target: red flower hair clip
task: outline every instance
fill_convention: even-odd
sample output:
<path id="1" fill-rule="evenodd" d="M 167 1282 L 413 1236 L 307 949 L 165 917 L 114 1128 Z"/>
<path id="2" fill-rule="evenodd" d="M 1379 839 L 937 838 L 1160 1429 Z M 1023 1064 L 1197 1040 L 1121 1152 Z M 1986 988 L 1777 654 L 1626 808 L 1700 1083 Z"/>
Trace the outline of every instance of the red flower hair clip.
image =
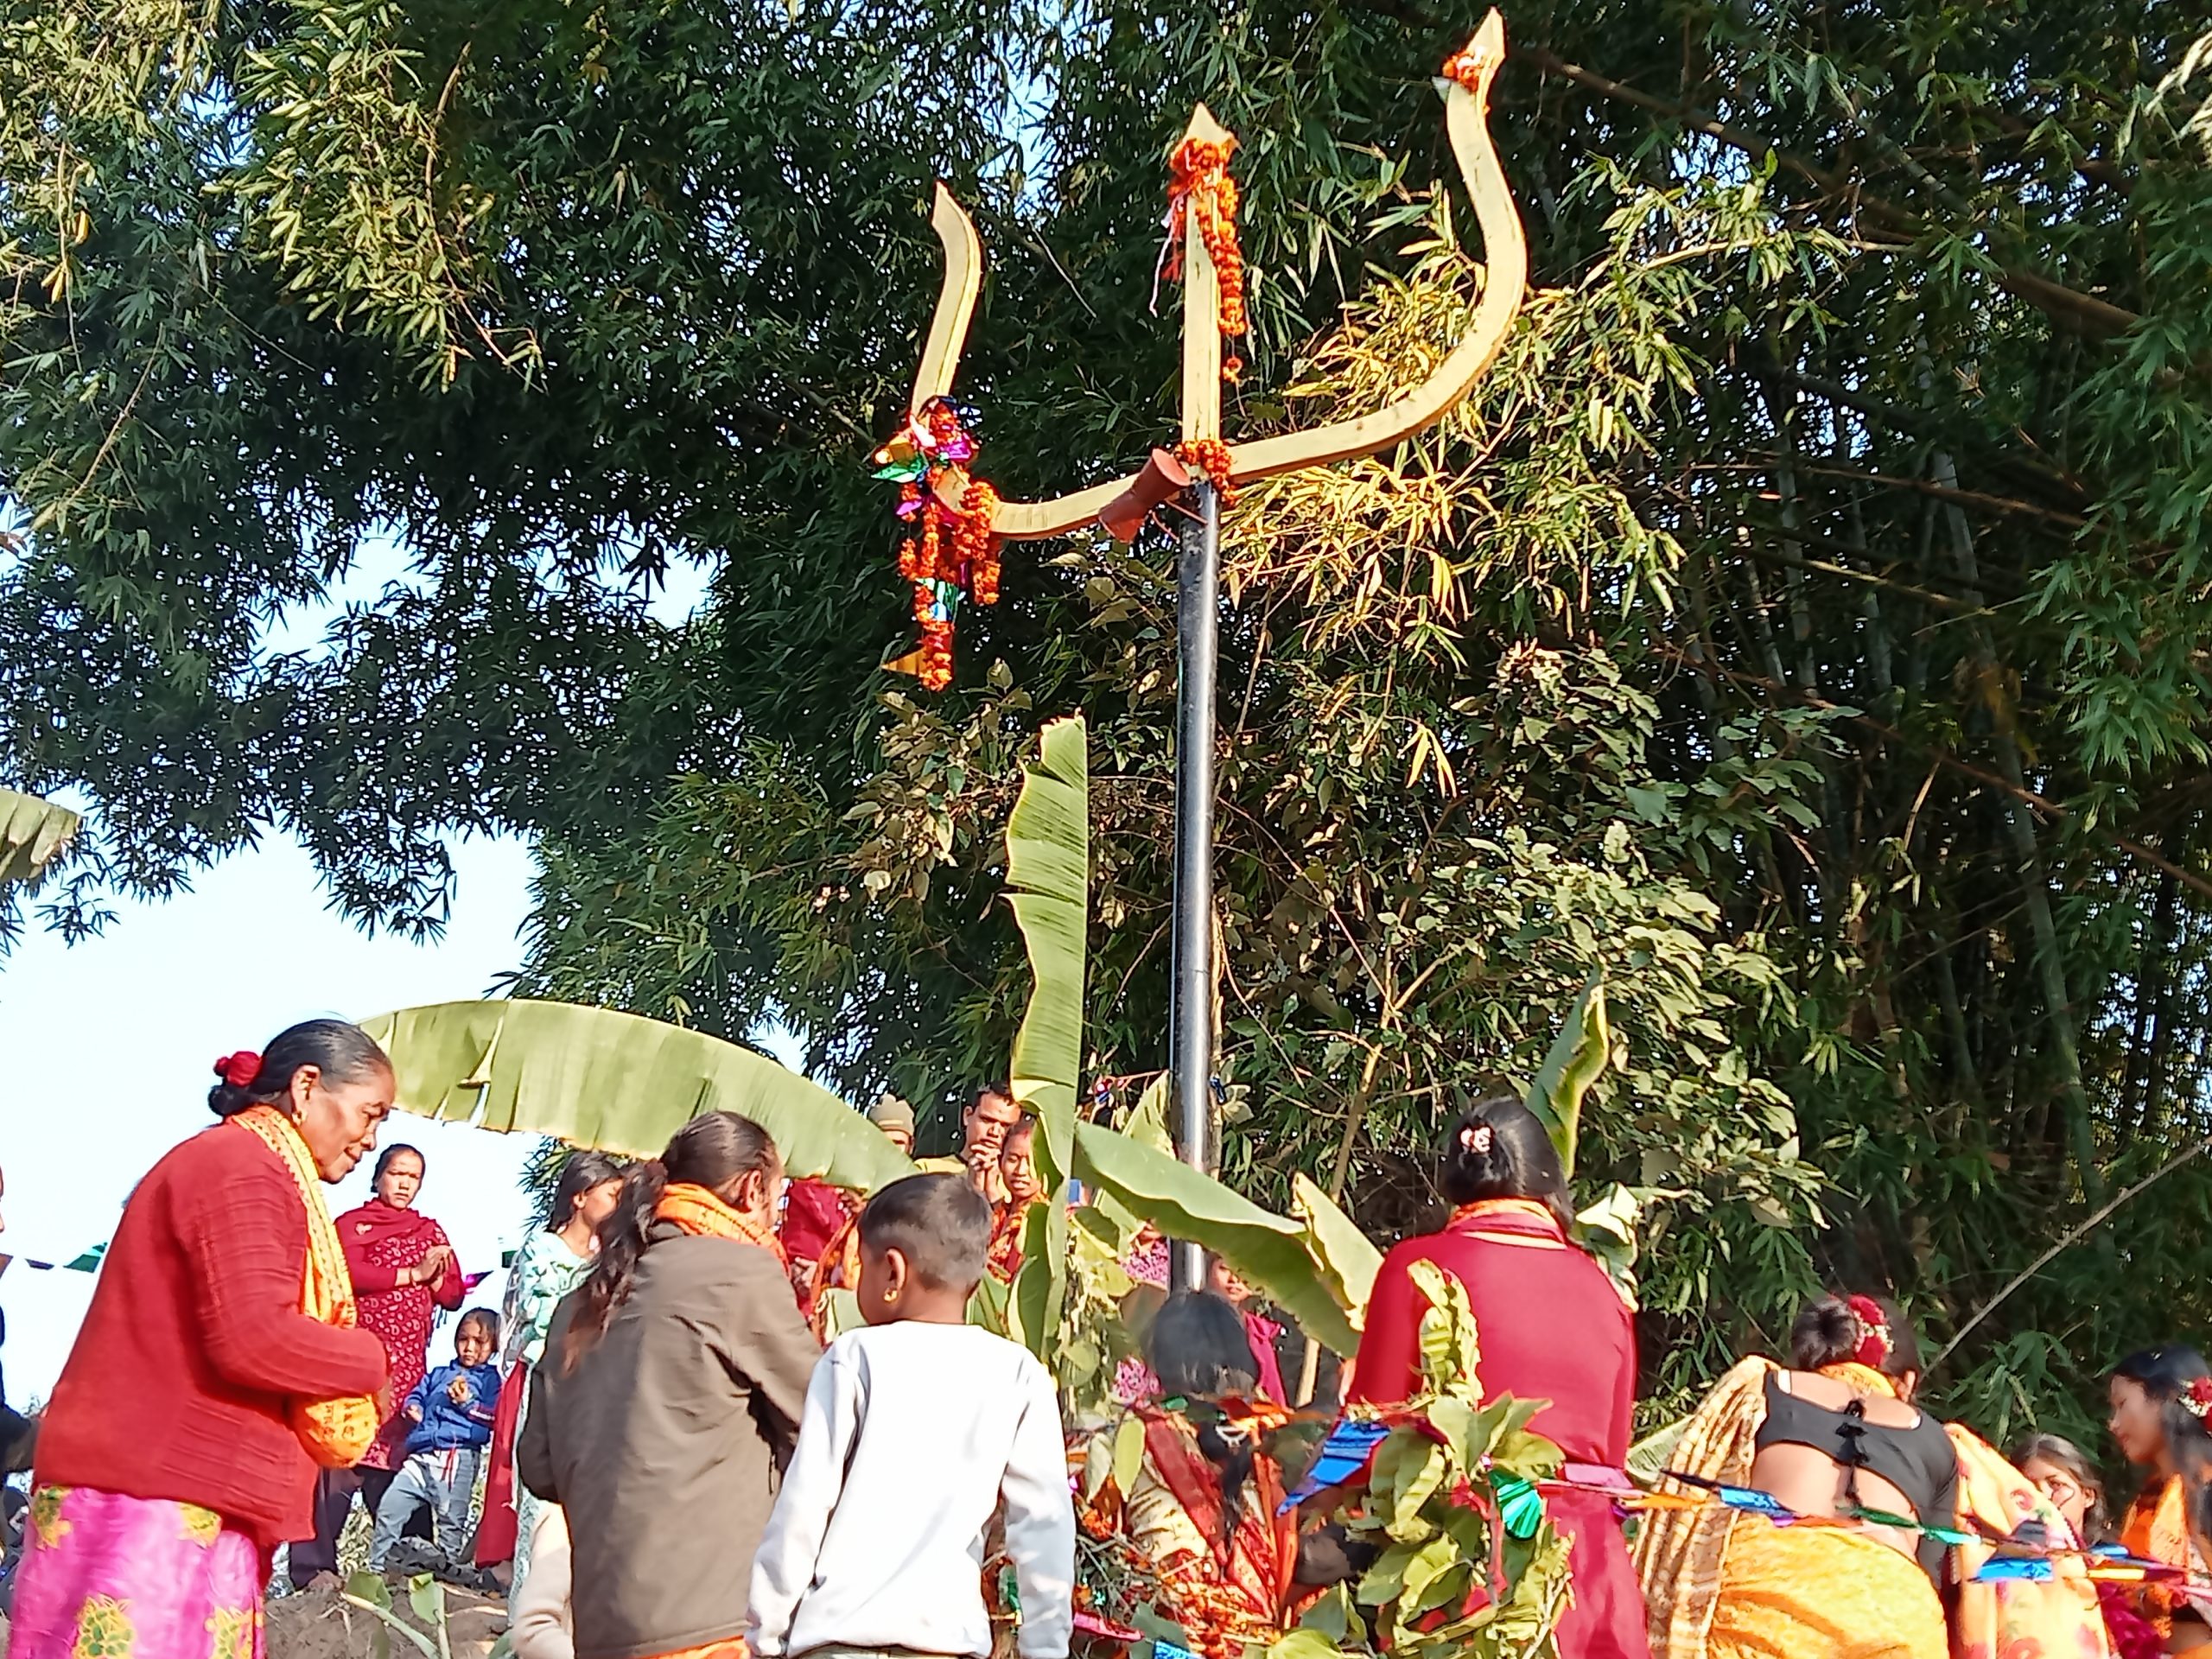
<path id="1" fill-rule="evenodd" d="M 260 1054 L 247 1051 L 240 1051 L 219 1058 L 213 1066 L 213 1073 L 232 1087 L 245 1088 L 252 1083 L 261 1069 Z"/>
<path id="2" fill-rule="evenodd" d="M 2201 1376 L 2193 1380 L 2181 1396 L 2181 1402 L 2186 1410 L 2201 1421 L 2212 1415 L 2212 1377 Z"/>
<path id="3" fill-rule="evenodd" d="M 1871 1297 L 1855 1294 L 1847 1299 L 1847 1305 L 1859 1326 L 1860 1338 L 1853 1357 L 1857 1363 L 1878 1370 L 1891 1351 L 1892 1343 L 1887 1317 L 1880 1305 Z"/>

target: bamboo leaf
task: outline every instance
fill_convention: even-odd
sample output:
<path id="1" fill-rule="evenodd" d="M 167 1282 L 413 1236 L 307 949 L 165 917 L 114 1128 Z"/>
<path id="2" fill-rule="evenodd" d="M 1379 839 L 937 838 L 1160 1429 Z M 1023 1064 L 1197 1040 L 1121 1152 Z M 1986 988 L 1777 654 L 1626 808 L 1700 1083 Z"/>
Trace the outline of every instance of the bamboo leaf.
<path id="1" fill-rule="evenodd" d="M 702 1113 L 727 1109 L 753 1119 L 772 1136 L 791 1176 L 819 1178 L 856 1191 L 871 1191 L 915 1171 L 887 1139 L 837 1096 L 765 1056 L 711 1036 L 633 1014 L 574 1004 L 516 1000 L 438 1004 L 397 1010 L 361 1022 L 392 1058 L 400 1109 L 439 1121 L 465 1122 L 499 1131 L 549 1135 L 569 1143 L 634 1156 L 657 1155 L 677 1128 Z"/>

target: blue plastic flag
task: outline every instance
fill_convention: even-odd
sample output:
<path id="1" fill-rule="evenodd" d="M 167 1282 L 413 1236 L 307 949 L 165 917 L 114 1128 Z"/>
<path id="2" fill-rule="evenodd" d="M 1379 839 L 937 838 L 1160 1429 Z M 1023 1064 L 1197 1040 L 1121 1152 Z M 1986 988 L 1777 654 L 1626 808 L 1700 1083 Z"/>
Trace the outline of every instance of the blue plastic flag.
<path id="1" fill-rule="evenodd" d="M 1344 1417 L 1332 1425 L 1316 1460 L 1296 1487 L 1285 1497 L 1277 1513 L 1285 1513 L 1320 1491 L 1345 1482 L 1365 1467 L 1375 1448 L 1389 1432 L 1386 1424 Z"/>
<path id="2" fill-rule="evenodd" d="M 2051 1580 L 2054 1575 L 2053 1563 L 2049 1558 L 1997 1556 L 1986 1564 L 1974 1574 L 1975 1582 L 2001 1582 L 2009 1581 L 2044 1582 Z"/>

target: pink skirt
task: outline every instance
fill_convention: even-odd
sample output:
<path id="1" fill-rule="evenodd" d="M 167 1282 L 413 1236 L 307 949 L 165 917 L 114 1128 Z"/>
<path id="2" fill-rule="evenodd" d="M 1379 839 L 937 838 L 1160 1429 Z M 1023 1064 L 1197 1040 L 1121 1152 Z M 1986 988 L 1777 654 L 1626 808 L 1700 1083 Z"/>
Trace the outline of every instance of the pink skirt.
<path id="1" fill-rule="evenodd" d="M 26 1554 L 18 1573 L 9 1659 L 264 1659 L 263 1566 L 255 1543 L 211 1510 L 172 1500 L 136 1498 L 92 1489 L 47 1486 L 34 1491 L 26 1532 Z"/>

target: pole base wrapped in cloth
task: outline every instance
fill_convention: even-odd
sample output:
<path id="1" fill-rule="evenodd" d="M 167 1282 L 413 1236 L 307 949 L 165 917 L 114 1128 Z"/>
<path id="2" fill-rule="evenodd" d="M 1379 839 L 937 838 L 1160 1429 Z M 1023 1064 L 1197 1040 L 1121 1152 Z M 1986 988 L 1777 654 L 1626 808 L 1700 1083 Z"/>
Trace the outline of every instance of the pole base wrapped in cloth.
<path id="1" fill-rule="evenodd" d="M 9 1651 L 11 1659 L 262 1659 L 264 1561 L 255 1543 L 212 1510 L 173 1500 L 135 1498 L 89 1488 L 43 1487 L 34 1491 L 28 1522 L 29 1548 L 17 1584 Z"/>
<path id="2" fill-rule="evenodd" d="M 1741 1516 L 1733 1522 L 1706 1652 L 1708 1659 L 1947 1659 L 1948 1642 L 1943 1611 L 1931 1581 L 1913 1558 L 1865 1534 L 1824 1527 L 1778 1527 L 1762 1516 Z"/>

